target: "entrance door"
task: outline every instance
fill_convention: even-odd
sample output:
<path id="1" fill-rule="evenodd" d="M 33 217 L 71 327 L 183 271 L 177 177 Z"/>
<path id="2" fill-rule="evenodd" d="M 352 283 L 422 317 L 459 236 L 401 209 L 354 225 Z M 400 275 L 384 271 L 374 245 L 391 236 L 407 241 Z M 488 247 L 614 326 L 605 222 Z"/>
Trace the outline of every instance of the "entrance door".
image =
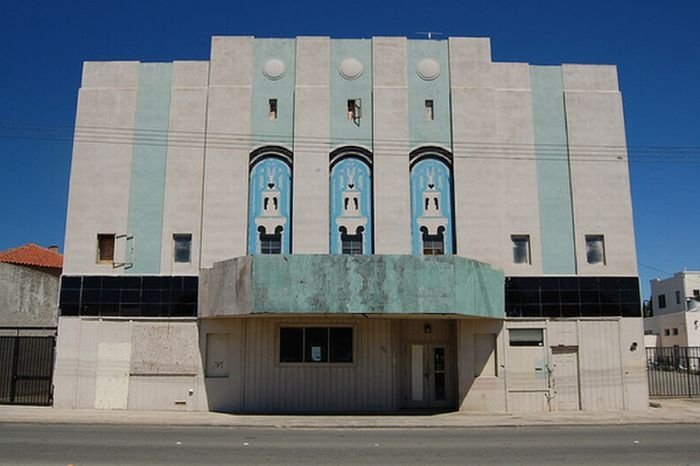
<path id="1" fill-rule="evenodd" d="M 578 356 L 578 347 L 552 347 L 552 367 L 551 382 L 553 391 L 553 395 L 551 409 L 554 411 L 575 411 L 580 410 L 579 389 Z"/>
<path id="2" fill-rule="evenodd" d="M 451 385 L 452 373 L 450 369 L 451 363 L 447 344 L 433 343 L 418 343 L 407 345 L 409 365 L 408 369 L 410 385 L 407 395 L 407 405 L 412 407 L 435 408 L 447 407 L 451 405 Z"/>

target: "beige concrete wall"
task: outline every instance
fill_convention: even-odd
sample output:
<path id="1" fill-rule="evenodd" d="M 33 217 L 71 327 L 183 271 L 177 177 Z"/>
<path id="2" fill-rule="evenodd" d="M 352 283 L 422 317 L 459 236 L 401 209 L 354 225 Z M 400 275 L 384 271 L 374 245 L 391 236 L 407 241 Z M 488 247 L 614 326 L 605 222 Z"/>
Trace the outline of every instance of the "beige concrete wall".
<path id="1" fill-rule="evenodd" d="M 505 329 L 522 328 L 540 328 L 544 330 L 544 348 L 520 347 L 510 347 L 508 343 L 508 331 L 504 332 L 505 357 L 508 398 L 507 410 L 511 412 L 549 410 L 554 408 L 550 402 L 556 394 L 552 389 L 552 379 L 556 374 L 551 362 L 553 347 L 576 348 L 578 357 L 579 397 L 581 410 L 636 410 L 648 408 L 648 400 L 642 319 L 630 318 L 546 320 L 506 320 Z M 548 378 L 547 383 L 522 389 L 512 379 L 528 369 L 545 363 Z M 538 361 L 543 356 L 545 361 Z"/>
<path id="2" fill-rule="evenodd" d="M 503 203 L 501 208 L 493 209 L 488 215 L 499 215 L 501 228 L 498 236 L 494 239 L 500 253 L 494 266 L 503 269 L 506 275 L 542 275 L 542 268 L 538 192 L 538 183 L 534 147 L 533 113 L 528 64 L 513 63 L 493 63 L 491 73 L 493 85 L 497 88 L 494 97 L 495 111 L 495 135 L 497 147 L 504 147 L 509 149 L 504 151 L 491 151 L 486 154 L 507 158 L 494 164 L 501 169 L 494 182 L 498 182 L 502 195 Z M 513 258 L 511 235 L 523 235 L 530 235 L 530 246 L 531 264 L 515 264 Z"/>
<path id="3" fill-rule="evenodd" d="M 168 275 L 197 274 L 199 270 L 200 239 L 202 207 L 204 152 L 204 139 L 206 127 L 209 62 L 173 62 L 172 85 L 169 118 L 169 130 L 165 185 L 161 257 L 161 274 Z M 191 263 L 174 263 L 174 234 L 192 234 Z"/>
<path id="4" fill-rule="evenodd" d="M 89 409 L 152 409 L 175 410 L 206 410 L 206 396 L 198 347 L 198 327 L 194 320 L 163 321 L 114 319 L 115 320 L 60 317 L 59 323 L 54 380 L 54 406 L 60 408 Z"/>
<path id="5" fill-rule="evenodd" d="M 506 396 L 505 379 L 505 365 L 504 358 L 505 350 L 503 334 L 503 321 L 481 319 L 477 320 L 461 320 L 457 322 L 458 391 L 458 410 L 467 411 L 506 412 L 505 401 Z M 493 361 L 484 361 L 477 358 L 482 352 L 477 346 L 477 335 L 492 335 L 496 343 L 495 350 L 492 355 Z M 495 370 L 493 374 L 483 371 L 485 362 L 495 364 Z"/>
<path id="6" fill-rule="evenodd" d="M 617 75 L 615 66 L 573 65 L 563 65 L 562 69 L 569 148 L 578 274 L 583 275 L 637 275 L 636 257 L 622 99 L 617 86 Z M 587 234 L 604 234 L 606 264 L 587 264 L 585 238 Z"/>
<path id="7" fill-rule="evenodd" d="M 251 132 L 251 108 L 253 61 L 253 37 L 222 37 L 214 36 L 212 40 L 207 117 L 207 139 L 205 151 L 204 180 L 204 200 L 202 222 L 202 253 L 200 267 L 210 267 L 216 261 L 246 255 L 246 245 L 249 154 L 252 148 L 246 138 Z"/>
<path id="8" fill-rule="evenodd" d="M 64 252 L 63 274 L 106 274 L 123 273 L 123 269 L 113 269 L 112 264 L 97 264 L 97 233 L 126 234 L 129 199 L 133 133 L 135 125 L 136 101 L 139 78 L 139 62 L 85 62 L 83 68 L 82 86 L 79 90 L 76 119 L 76 129 L 73 148 Z M 124 260 L 125 240 L 120 239 L 115 250 L 115 261 Z"/>
<path id="9" fill-rule="evenodd" d="M 491 63 L 488 39 L 450 39 L 449 45 L 451 81 L 454 158 L 454 176 L 457 253 L 462 256 L 484 261 L 504 270 L 507 275 L 535 275 L 541 273 L 539 222 L 536 163 L 534 159 L 534 139 L 531 96 L 528 65 L 516 63 Z M 532 265 L 513 264 L 511 234 L 530 234 Z"/>
<path id="10" fill-rule="evenodd" d="M 6 263 L 0 263 L 0 327 L 5 326 L 57 326 L 57 312 L 59 277 L 24 266 Z"/>
<path id="11" fill-rule="evenodd" d="M 384 37 L 372 39 L 373 85 L 373 117 L 374 163 L 373 167 L 375 239 L 374 249 L 376 254 L 411 254 L 411 229 L 409 151 L 408 89 L 407 78 L 407 42 L 405 38 Z"/>
<path id="12" fill-rule="evenodd" d="M 296 44 L 296 80 L 294 110 L 294 156 L 292 196 L 292 252 L 299 254 L 327 254 L 329 249 L 329 147 L 328 142 L 330 135 L 329 105 L 330 101 L 329 80 L 330 40 L 326 37 L 298 37 Z"/>

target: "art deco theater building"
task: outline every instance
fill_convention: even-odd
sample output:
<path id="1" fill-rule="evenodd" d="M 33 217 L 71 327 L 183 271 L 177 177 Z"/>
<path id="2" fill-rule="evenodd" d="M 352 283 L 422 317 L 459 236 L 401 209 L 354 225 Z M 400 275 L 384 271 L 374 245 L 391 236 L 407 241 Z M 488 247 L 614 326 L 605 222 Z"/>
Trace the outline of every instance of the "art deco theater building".
<path id="1" fill-rule="evenodd" d="M 416 408 L 499 412 L 644 409 L 647 404 L 642 325 L 622 103 L 615 66 L 579 65 L 546 66 L 492 62 L 489 39 L 410 40 L 392 37 L 355 40 L 303 37 L 292 39 L 213 37 L 210 61 L 85 62 L 78 102 L 71 175 L 55 375 L 55 406 L 81 408 L 213 410 L 240 412 L 386 412 Z"/>

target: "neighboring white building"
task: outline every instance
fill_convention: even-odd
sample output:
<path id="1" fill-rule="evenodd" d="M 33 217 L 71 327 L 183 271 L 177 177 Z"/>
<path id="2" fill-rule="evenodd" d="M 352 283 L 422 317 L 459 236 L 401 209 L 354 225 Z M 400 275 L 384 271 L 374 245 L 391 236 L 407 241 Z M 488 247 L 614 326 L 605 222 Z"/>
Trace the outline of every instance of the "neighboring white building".
<path id="1" fill-rule="evenodd" d="M 700 272 L 690 271 L 682 271 L 669 278 L 651 280 L 651 285 L 653 317 L 645 318 L 644 322 L 646 338 L 650 346 L 671 347 L 675 346 L 686 347 L 700 347 Z M 656 337 L 649 338 L 649 334 Z"/>
<path id="2" fill-rule="evenodd" d="M 648 404 L 643 337 L 622 103 L 615 66 L 581 65 L 544 66 L 492 62 L 488 38 L 456 38 L 440 41 L 385 37 L 368 39 L 213 37 L 210 61 L 85 63 L 78 101 L 68 209 L 55 382 L 55 406 L 76 408 L 253 411 L 391 411 L 413 408 L 514 412 L 529 411 L 645 409 Z"/>

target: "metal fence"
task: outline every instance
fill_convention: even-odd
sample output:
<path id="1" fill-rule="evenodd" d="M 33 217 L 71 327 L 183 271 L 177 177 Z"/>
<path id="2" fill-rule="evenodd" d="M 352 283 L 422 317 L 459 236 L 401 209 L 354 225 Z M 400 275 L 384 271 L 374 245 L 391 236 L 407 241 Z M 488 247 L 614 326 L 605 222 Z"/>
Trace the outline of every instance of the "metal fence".
<path id="1" fill-rule="evenodd" d="M 53 392 L 52 378 L 54 363 L 54 353 L 56 334 L 56 328 L 50 327 L 26 327 L 22 328 L 6 327 L 0 327 L 0 404 L 39 405 L 47 406 L 52 404 Z"/>
<path id="2" fill-rule="evenodd" d="M 700 396 L 700 347 L 659 347 L 646 349 L 648 381 L 650 396 L 666 396 L 687 397 Z"/>

